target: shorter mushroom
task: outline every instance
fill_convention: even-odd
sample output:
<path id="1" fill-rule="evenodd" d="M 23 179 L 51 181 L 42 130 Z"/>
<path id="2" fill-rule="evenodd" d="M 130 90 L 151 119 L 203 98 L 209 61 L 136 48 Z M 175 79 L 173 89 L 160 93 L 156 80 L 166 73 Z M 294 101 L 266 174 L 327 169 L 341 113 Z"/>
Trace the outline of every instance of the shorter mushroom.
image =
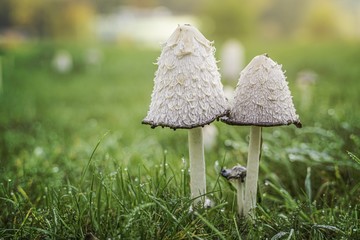
<path id="1" fill-rule="evenodd" d="M 244 214 L 247 215 L 256 207 L 257 186 L 259 169 L 259 163 L 261 148 L 261 133 L 262 127 L 268 127 L 294 124 L 298 128 L 302 127 L 299 117 L 296 113 L 292 98 L 284 72 L 282 70 L 282 66 L 273 61 L 267 54 L 254 57 L 241 73 L 239 81 L 235 90 L 234 96 L 228 116 L 221 118 L 222 121 L 230 125 L 246 125 L 250 126 L 250 132 L 249 147 L 247 165 L 247 179 L 245 189 L 245 201 Z"/>
<path id="2" fill-rule="evenodd" d="M 237 198 L 238 212 L 240 217 L 244 217 L 244 212 L 245 192 L 245 184 L 246 172 L 246 168 L 240 165 L 237 165 L 230 169 L 222 169 L 221 171 L 221 175 L 228 180 L 233 184 L 234 184 L 237 191 Z"/>

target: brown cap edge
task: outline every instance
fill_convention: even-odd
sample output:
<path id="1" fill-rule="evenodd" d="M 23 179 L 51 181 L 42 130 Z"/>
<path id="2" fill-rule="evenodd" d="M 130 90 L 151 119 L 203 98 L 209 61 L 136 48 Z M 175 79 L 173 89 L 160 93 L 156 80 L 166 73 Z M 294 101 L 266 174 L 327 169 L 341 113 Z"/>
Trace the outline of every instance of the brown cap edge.
<path id="1" fill-rule="evenodd" d="M 163 127 L 168 127 L 174 130 L 179 129 L 190 129 L 198 127 L 205 127 L 203 126 L 208 125 L 211 123 L 216 120 L 219 121 L 220 118 L 225 116 L 228 114 L 228 110 L 227 110 L 223 113 L 222 113 L 207 121 L 196 124 L 188 125 L 173 125 L 162 123 L 155 123 L 152 121 L 148 121 L 144 120 L 140 123 L 151 125 L 151 129 L 152 127 L 153 129 L 159 126 Z"/>
<path id="2" fill-rule="evenodd" d="M 268 127 L 281 126 L 285 125 L 289 125 L 293 124 L 298 128 L 302 128 L 302 123 L 299 121 L 289 121 L 288 123 L 278 122 L 259 122 L 255 123 L 243 122 L 229 119 L 228 117 L 223 117 L 219 119 L 221 120 L 221 121 L 229 125 L 247 126 L 251 126 Z"/>

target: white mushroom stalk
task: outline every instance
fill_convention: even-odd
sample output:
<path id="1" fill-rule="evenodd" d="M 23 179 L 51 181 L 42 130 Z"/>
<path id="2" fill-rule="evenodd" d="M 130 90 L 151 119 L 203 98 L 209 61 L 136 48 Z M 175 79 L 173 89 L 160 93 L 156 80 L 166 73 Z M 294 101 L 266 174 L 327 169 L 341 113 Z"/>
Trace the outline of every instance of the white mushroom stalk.
<path id="1" fill-rule="evenodd" d="M 249 147 L 248 154 L 248 158 L 247 167 L 249 174 L 247 178 L 245 189 L 245 198 L 246 200 L 244 206 L 244 212 L 249 213 L 251 209 L 256 208 L 257 186 L 258 180 L 259 164 L 261 145 L 261 127 L 255 126 L 251 126 L 250 131 Z"/>
<path id="2" fill-rule="evenodd" d="M 206 183 L 205 170 L 204 149 L 202 131 L 202 127 L 227 114 L 227 103 L 224 93 L 214 55 L 215 49 L 209 41 L 193 26 L 186 24 L 177 28 L 164 45 L 160 56 L 158 60 L 158 69 L 155 75 L 154 84 L 149 111 L 142 123 L 151 125 L 152 128 L 159 126 L 175 129 L 189 129 L 189 135 L 190 174 L 191 198 L 197 198 L 196 203 L 201 199 L 198 197 L 206 193 Z"/>
<path id="3" fill-rule="evenodd" d="M 247 179 L 245 189 L 245 204 L 244 211 L 245 215 L 249 214 L 256 206 L 257 185 L 258 179 L 259 163 L 261 144 L 261 127 L 267 127 L 293 124 L 300 128 L 301 124 L 293 104 L 291 94 L 284 73 L 279 65 L 266 55 L 261 55 L 255 57 L 245 68 L 241 73 L 235 92 L 234 100 L 230 109 L 229 115 L 220 119 L 224 122 L 231 125 L 251 125 L 248 155 L 247 170 Z"/>
<path id="4" fill-rule="evenodd" d="M 195 198 L 204 195 L 206 192 L 206 169 L 204 153 L 203 132 L 202 128 L 194 128 L 188 130 L 189 157 L 190 161 L 190 184 L 191 198 Z"/>
<path id="5" fill-rule="evenodd" d="M 221 175 L 234 184 L 237 191 L 237 200 L 238 212 L 240 217 L 244 217 L 245 197 L 245 192 L 246 172 L 246 168 L 240 165 L 238 165 L 230 169 L 222 169 L 221 171 Z"/>

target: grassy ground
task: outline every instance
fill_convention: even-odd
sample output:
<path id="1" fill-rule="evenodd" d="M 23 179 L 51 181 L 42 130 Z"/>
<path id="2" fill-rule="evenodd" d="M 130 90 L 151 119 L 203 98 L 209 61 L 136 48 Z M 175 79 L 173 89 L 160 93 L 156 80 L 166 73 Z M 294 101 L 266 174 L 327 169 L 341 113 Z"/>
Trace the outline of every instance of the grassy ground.
<path id="1" fill-rule="evenodd" d="M 252 223 L 237 218 L 235 189 L 219 176 L 221 166 L 231 167 L 238 163 L 245 164 L 249 128 L 229 126 L 216 122 L 219 133 L 216 146 L 206 152 L 208 196 L 215 203 L 211 209 L 200 209 L 190 212 L 187 137 L 185 130 L 154 129 L 140 124 L 147 111 L 153 84 L 154 64 L 160 52 L 132 47 L 115 45 L 97 46 L 103 55 L 101 64 L 90 66 L 83 59 L 89 46 L 78 44 L 33 43 L 24 45 L 14 49 L 0 48 L 3 66 L 3 88 L 0 99 L 0 239 L 91 239 L 95 236 L 104 239 L 360 239 L 360 112 L 356 110 L 360 101 L 360 48 L 358 44 L 327 43 L 323 44 L 283 44 L 269 45 L 247 44 L 247 62 L 255 55 L 267 52 L 286 69 L 296 108 L 305 127 L 298 129 L 292 127 L 264 128 L 259 190 L 259 204 Z M 297 72 L 308 68 L 318 73 L 318 81 L 308 89 L 313 94 L 309 106 L 302 104 L 302 95 L 295 83 Z M 51 66 L 52 56 L 58 48 L 67 49 L 74 57 L 74 69 L 68 74 L 57 73 Z"/>

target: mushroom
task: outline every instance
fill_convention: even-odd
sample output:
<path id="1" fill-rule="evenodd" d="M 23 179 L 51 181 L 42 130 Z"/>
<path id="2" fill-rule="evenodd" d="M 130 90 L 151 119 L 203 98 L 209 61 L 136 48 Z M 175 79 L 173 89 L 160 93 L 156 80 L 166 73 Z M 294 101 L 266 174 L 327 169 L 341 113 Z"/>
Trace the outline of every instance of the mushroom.
<path id="1" fill-rule="evenodd" d="M 52 65 L 56 72 L 62 74 L 70 73 L 73 68 L 73 59 L 71 53 L 65 50 L 58 50 L 55 54 L 52 61 Z"/>
<path id="2" fill-rule="evenodd" d="M 304 112 L 305 111 L 308 110 L 311 104 L 312 100 L 312 89 L 315 84 L 317 80 L 318 76 L 315 71 L 309 70 L 303 70 L 297 73 L 296 85 L 298 88 L 300 92 L 301 96 L 300 106 Z"/>
<path id="3" fill-rule="evenodd" d="M 221 51 L 221 63 L 220 61 L 221 67 L 220 65 L 221 73 L 222 77 L 229 81 L 227 82 L 229 83 L 234 83 L 236 82 L 239 76 L 239 72 L 243 69 L 244 66 L 245 52 L 243 45 L 238 40 L 234 39 L 228 39 L 223 45 Z"/>
<path id="4" fill-rule="evenodd" d="M 245 191 L 245 184 L 246 172 L 246 168 L 240 165 L 237 165 L 230 169 L 222 169 L 220 174 L 229 181 L 234 184 L 237 191 L 237 198 L 238 212 L 240 217 L 244 217 L 244 211 Z"/>
<path id="5" fill-rule="evenodd" d="M 203 131 L 204 143 L 204 147 L 205 151 L 208 151 L 214 149 L 214 148 L 217 144 L 218 130 L 215 125 L 206 125 L 205 127 L 204 125 Z"/>
<path id="6" fill-rule="evenodd" d="M 160 56 L 157 63 L 158 69 L 155 74 L 154 82 L 154 86 L 151 98 L 151 103 L 147 115 L 141 123 L 151 125 L 152 129 L 158 126 L 167 127 L 174 129 L 188 129 L 189 159 L 190 157 L 190 179 L 191 197 L 199 201 L 198 197 L 206 193 L 206 184 L 203 133 L 202 127 L 227 114 L 228 110 L 227 101 L 224 95 L 219 73 L 214 55 L 215 49 L 209 41 L 194 27 L 188 24 L 176 27 L 177 28 L 164 45 Z"/>
<path id="7" fill-rule="evenodd" d="M 261 127 L 267 127 L 293 124 L 300 129 L 301 123 L 294 107 L 291 94 L 284 73 L 281 68 L 281 65 L 277 64 L 267 54 L 254 57 L 241 73 L 239 81 L 235 90 L 234 99 L 229 112 L 228 116 L 220 118 L 222 121 L 231 125 L 251 125 L 247 166 L 247 177 L 245 189 L 245 201 L 244 214 L 247 215 L 256 205 L 257 183 L 258 179 L 259 163 L 261 144 Z"/>

